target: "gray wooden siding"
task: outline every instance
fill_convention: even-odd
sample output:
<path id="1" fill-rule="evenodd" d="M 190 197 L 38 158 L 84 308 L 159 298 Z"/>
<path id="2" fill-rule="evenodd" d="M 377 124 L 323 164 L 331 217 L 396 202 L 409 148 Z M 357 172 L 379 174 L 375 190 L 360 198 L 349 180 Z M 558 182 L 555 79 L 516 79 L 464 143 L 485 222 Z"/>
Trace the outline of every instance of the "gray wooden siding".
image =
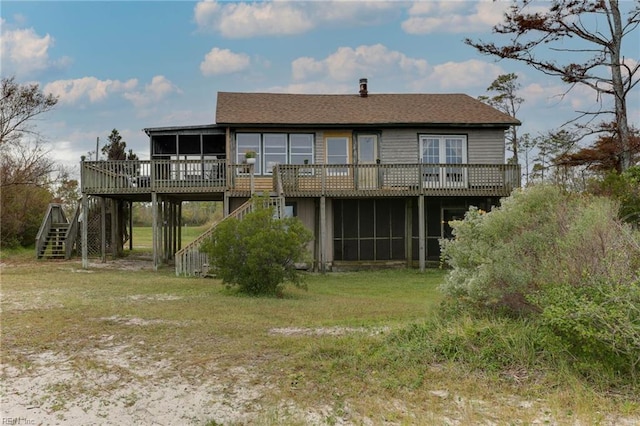
<path id="1" fill-rule="evenodd" d="M 505 161 L 505 148 L 504 131 L 500 130 L 486 129 L 488 130 L 474 130 L 467 132 L 468 136 L 468 163 L 473 164 L 503 164 Z"/>
<path id="2" fill-rule="evenodd" d="M 417 163 L 419 156 L 418 130 L 414 129 L 384 130 L 381 137 L 379 149 L 381 162 L 385 164 L 410 163 Z"/>
<path id="3" fill-rule="evenodd" d="M 439 129 L 405 129 L 383 130 L 380 144 L 380 156 L 382 163 L 390 164 L 405 163 L 416 163 L 419 159 L 419 147 L 418 134 L 429 134 L 440 135 L 445 134 L 466 135 L 468 146 L 468 164 L 503 164 L 505 154 L 504 131 L 491 129 L 464 129 L 443 131 Z"/>

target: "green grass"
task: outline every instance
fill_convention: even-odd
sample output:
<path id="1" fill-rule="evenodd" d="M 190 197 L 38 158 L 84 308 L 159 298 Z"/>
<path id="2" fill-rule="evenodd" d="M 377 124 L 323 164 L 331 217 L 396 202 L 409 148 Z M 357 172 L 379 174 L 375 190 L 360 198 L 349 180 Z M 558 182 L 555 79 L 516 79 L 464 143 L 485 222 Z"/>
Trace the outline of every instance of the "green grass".
<path id="1" fill-rule="evenodd" d="M 133 229 L 133 243 L 134 249 L 151 250 L 152 246 L 152 227 L 148 226 L 135 226 Z M 196 238 L 210 227 L 210 225 L 205 225 L 201 226 L 183 226 L 181 231 L 182 233 L 182 242 L 183 246 L 194 240 Z"/>
<path id="2" fill-rule="evenodd" d="M 72 360 L 79 372 L 118 373 L 120 382 L 146 380 L 135 370 L 159 362 L 163 363 L 154 380 L 178 376 L 195 383 L 215 375 L 217 381 L 234 382 L 233 369 L 246 368 L 253 378 L 251 383 L 270 385 L 260 400 L 264 416 L 256 422 L 263 424 L 305 424 L 297 415 L 283 411 L 280 402 L 293 401 L 298 407 L 325 408 L 327 425 L 343 420 L 357 424 L 367 418 L 376 423 L 420 424 L 447 423 L 446 419 L 455 419 L 463 424 L 494 422 L 501 424 L 516 422 L 530 423 L 548 417 L 558 422 L 591 424 L 609 412 L 638 416 L 638 403 L 614 400 L 589 390 L 582 383 L 557 379 L 562 375 L 537 376 L 518 381 L 500 375 L 468 371 L 460 364 L 421 359 L 419 347 L 403 348 L 402 344 L 415 345 L 416 340 L 402 341 L 399 331 L 433 316 L 441 299 L 437 288 L 443 277 L 443 271 L 396 270 L 307 275 L 308 291 L 287 286 L 282 298 L 247 297 L 226 289 L 218 280 L 176 278 L 171 269 L 157 272 L 104 269 L 81 270 L 79 261 L 47 262 L 30 260 L 22 255 L 3 255 L 2 277 L 2 362 L 28 372 L 33 367 L 33 354 L 52 353 Z M 111 365 L 92 356 L 94 351 L 103 349 L 107 338 L 110 346 L 127 348 L 132 365 L 130 369 Z M 54 390 L 58 394 L 89 392 L 84 386 Z M 144 322 L 145 326 L 130 326 L 132 321 Z"/>

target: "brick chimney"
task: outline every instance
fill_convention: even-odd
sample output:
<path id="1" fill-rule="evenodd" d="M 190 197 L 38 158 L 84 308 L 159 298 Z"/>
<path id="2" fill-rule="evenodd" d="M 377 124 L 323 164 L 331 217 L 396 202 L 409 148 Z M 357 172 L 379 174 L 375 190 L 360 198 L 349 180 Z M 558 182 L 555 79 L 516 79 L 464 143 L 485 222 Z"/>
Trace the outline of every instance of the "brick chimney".
<path id="1" fill-rule="evenodd" d="M 360 86 L 359 93 L 360 97 L 366 97 L 368 96 L 368 92 L 367 85 L 368 81 L 367 78 L 361 78 L 359 82 L 359 88 Z"/>

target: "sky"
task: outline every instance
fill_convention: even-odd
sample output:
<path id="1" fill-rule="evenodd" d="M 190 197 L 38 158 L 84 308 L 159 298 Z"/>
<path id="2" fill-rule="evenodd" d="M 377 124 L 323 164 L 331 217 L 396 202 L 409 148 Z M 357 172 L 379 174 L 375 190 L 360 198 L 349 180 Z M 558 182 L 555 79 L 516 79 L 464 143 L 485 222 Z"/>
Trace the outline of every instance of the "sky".
<path id="1" fill-rule="evenodd" d="M 578 86 L 562 97 L 569 87 L 559 80 L 512 61 L 498 61 L 463 43 L 464 39 L 507 42 L 492 34 L 492 27 L 500 22 L 509 1 L 272 1 L 250 2 L 226 1 L 45 1 L 3 1 L 0 5 L 1 76 L 14 76 L 19 83 L 38 83 L 44 91 L 60 97 L 54 110 L 39 117 L 36 124 L 54 158 L 78 174 L 80 157 L 95 149 L 98 136 L 102 145 L 114 127 L 141 159 L 149 159 L 149 142 L 143 128 L 215 123 L 216 95 L 218 91 L 357 94 L 359 78 L 368 78 L 369 93 L 465 93 L 472 96 L 491 95 L 486 88 L 501 74 L 516 73 L 521 87 L 519 94 L 525 100 L 517 116 L 523 123 L 519 131 L 536 136 L 555 129 L 576 116 L 575 110 L 595 110 L 600 104 L 594 91 Z M 632 64 L 640 59 L 640 30 L 625 38 L 624 59 Z M 640 128 L 640 86 L 628 98 L 630 124 Z M 634 6 L 631 0 L 621 0 L 623 9 Z M 535 6 L 543 10 L 547 3 L 540 0 Z M 549 52 L 550 57 L 564 53 Z"/>

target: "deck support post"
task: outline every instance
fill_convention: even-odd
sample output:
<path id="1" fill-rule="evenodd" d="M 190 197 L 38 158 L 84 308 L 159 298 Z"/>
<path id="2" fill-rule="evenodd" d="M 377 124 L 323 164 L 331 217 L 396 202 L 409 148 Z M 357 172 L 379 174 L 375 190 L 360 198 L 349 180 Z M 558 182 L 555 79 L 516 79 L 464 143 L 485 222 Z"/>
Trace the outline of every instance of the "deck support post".
<path id="1" fill-rule="evenodd" d="M 159 260 L 159 243 L 160 245 L 159 237 L 158 222 L 159 224 L 158 211 L 158 199 L 156 191 L 151 193 L 152 199 L 152 236 L 153 256 L 153 260 L 154 270 L 158 270 Z"/>
<path id="2" fill-rule="evenodd" d="M 323 194 L 320 198 L 319 217 L 320 215 L 319 234 L 319 266 L 321 274 L 326 272 L 326 240 L 325 242 L 326 234 L 326 198 Z"/>
<path id="3" fill-rule="evenodd" d="M 111 216 L 111 253 L 112 259 L 116 259 L 119 253 L 119 248 L 122 243 L 120 236 L 120 222 L 119 218 L 120 212 L 120 203 L 118 200 L 112 199 L 110 204 Z"/>
<path id="4" fill-rule="evenodd" d="M 412 222 L 413 218 L 413 211 L 412 207 L 414 203 L 410 197 L 406 202 L 405 211 L 405 222 L 406 248 L 405 246 L 406 254 L 407 268 L 411 268 L 413 260 L 413 234 L 412 236 L 413 226 Z"/>
<path id="5" fill-rule="evenodd" d="M 104 264 L 106 261 L 106 240 L 107 236 L 106 229 L 106 198 L 101 197 L 101 260 Z"/>
<path id="6" fill-rule="evenodd" d="M 82 221 L 81 240 L 82 262 L 82 268 L 87 270 L 88 266 L 88 231 L 89 209 L 88 195 L 85 193 L 83 193 L 82 198 Z"/>
<path id="7" fill-rule="evenodd" d="M 178 229 L 177 236 L 177 248 L 176 252 L 182 249 L 182 201 L 178 201 L 177 212 L 177 231 Z"/>
<path id="8" fill-rule="evenodd" d="M 132 251 L 133 249 L 133 201 L 129 201 L 129 250 Z"/>
<path id="9" fill-rule="evenodd" d="M 230 203 L 229 192 L 225 191 L 223 195 L 223 217 L 226 218 L 230 213 Z"/>
<path id="10" fill-rule="evenodd" d="M 426 255 L 425 244 L 425 214 L 424 209 L 425 197 L 421 195 L 418 198 L 418 202 L 419 240 L 419 267 L 421 272 L 425 272 L 425 259 Z"/>

